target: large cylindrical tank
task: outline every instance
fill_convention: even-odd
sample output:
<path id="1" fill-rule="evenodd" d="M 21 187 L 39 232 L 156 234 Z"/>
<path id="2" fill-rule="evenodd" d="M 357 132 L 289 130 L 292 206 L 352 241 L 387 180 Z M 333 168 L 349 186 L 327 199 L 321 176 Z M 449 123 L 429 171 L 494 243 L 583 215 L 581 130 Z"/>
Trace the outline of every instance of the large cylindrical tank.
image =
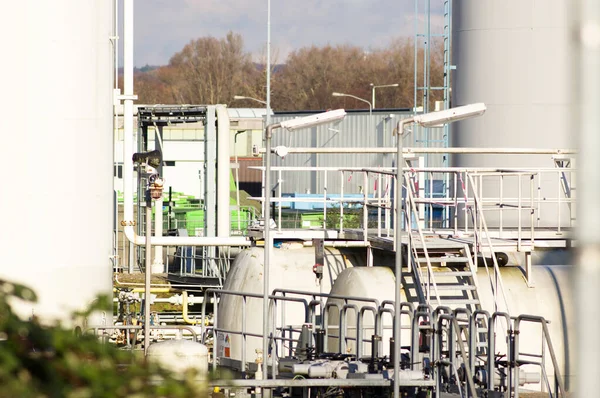
<path id="1" fill-rule="evenodd" d="M 324 272 L 321 285 L 318 284 L 313 269 L 315 262 L 315 249 L 297 244 L 283 244 L 281 248 L 273 248 L 269 269 L 270 277 L 269 281 L 270 289 L 287 289 L 314 292 L 329 293 L 331 287 L 339 274 L 348 267 L 364 265 L 365 255 L 349 250 L 326 248 L 324 262 Z M 263 273 L 264 267 L 264 250 L 260 247 L 253 247 L 245 250 L 235 258 L 224 285 L 223 289 L 231 291 L 262 294 L 264 285 Z M 217 324 L 218 328 L 241 332 L 243 321 L 243 297 L 223 294 L 219 304 Z M 217 339 L 219 344 L 216 353 L 218 357 L 238 361 L 242 360 L 242 337 L 237 333 L 219 333 Z M 262 335 L 262 321 L 263 302 L 262 298 L 245 298 L 246 332 Z M 285 324 L 300 328 L 305 321 L 303 305 L 295 303 L 285 304 Z M 262 349 L 262 338 L 249 336 L 246 340 L 246 361 L 254 362 L 257 356 L 256 349 Z M 283 302 L 278 302 L 277 316 L 280 322 Z M 279 351 L 280 356 L 285 355 Z M 236 363 L 230 365 L 236 367 Z"/>
<path id="2" fill-rule="evenodd" d="M 451 147 L 507 148 L 540 148 L 549 149 L 574 147 L 569 118 L 571 82 L 567 78 L 570 61 L 568 18 L 570 2 L 566 0 L 537 1 L 533 0 L 461 0 L 453 3 L 453 19 L 452 64 L 457 67 L 452 76 L 452 107 L 484 101 L 488 109 L 483 116 L 451 124 Z M 457 155 L 452 157 L 451 166 L 480 167 L 554 167 L 552 155 Z M 540 224 L 549 226 L 556 223 L 557 206 L 545 205 Z M 556 174 L 553 181 L 540 196 L 555 198 L 560 187 Z M 486 191 L 498 195 L 498 179 L 488 183 Z M 504 197 L 517 197 L 516 187 L 503 193 Z M 568 221 L 569 211 L 565 207 L 562 211 L 563 222 Z M 505 213 L 505 222 L 511 216 Z"/>
<path id="3" fill-rule="evenodd" d="M 574 347 L 574 332 L 575 324 L 571 283 L 571 266 L 546 266 L 540 265 L 533 267 L 533 280 L 536 287 L 529 287 L 525 281 L 521 267 L 502 267 L 501 273 L 506 295 L 507 307 L 499 292 L 498 308 L 494 303 L 494 295 L 492 289 L 496 288 L 495 283 L 491 283 L 484 267 L 479 267 L 477 274 L 478 284 L 478 292 L 482 308 L 490 313 L 497 311 L 507 312 L 514 317 L 524 314 L 544 317 L 549 322 L 548 327 L 554 351 L 560 366 L 560 370 L 568 385 L 574 374 L 574 359 L 569 347 Z M 365 267 L 357 269 L 349 269 L 340 274 L 331 292 L 339 295 L 377 298 L 380 302 L 384 300 L 394 300 L 394 276 L 392 271 L 385 267 Z M 540 324 L 522 323 L 519 346 L 522 353 L 540 354 L 543 341 Z M 392 321 L 391 317 L 383 317 L 382 349 L 380 355 L 388 355 Z M 506 353 L 505 337 L 506 324 L 498 322 L 496 351 Z M 328 330 L 330 334 L 338 335 L 339 316 L 336 308 L 330 308 Z M 354 338 L 356 334 L 356 312 L 350 311 L 346 323 L 347 330 L 346 337 Z M 366 315 L 364 324 L 366 328 L 363 337 L 368 341 L 372 332 L 373 319 Z M 339 340 L 335 338 L 328 338 L 328 351 L 337 352 Z M 346 346 L 346 353 L 356 354 L 356 344 L 351 339 Z M 553 375 L 548 352 L 546 352 L 546 372 Z M 404 329 L 401 337 L 402 345 L 409 345 L 409 337 Z M 363 354 L 369 357 L 371 344 L 363 343 Z M 373 304 L 350 301 L 359 308 Z M 533 366 L 523 366 L 527 371 L 540 372 Z M 407 319 L 402 318 L 403 326 L 409 326 Z M 406 295 L 403 291 L 402 298 L 406 301 Z M 412 289 L 410 285 L 403 289 Z"/>
<path id="4" fill-rule="evenodd" d="M 209 356 L 207 347 L 199 343 L 188 340 L 169 340 L 157 342 L 149 345 L 147 355 L 148 360 L 156 362 L 164 368 L 174 373 L 174 376 L 184 378 L 186 370 L 193 370 L 197 372 L 196 377 L 197 381 L 205 381 L 208 376 L 208 366 Z"/>
<path id="5" fill-rule="evenodd" d="M 3 259 L 0 268 L 0 278 L 33 287 L 39 298 L 37 305 L 15 302 L 20 313 L 27 317 L 34 315 L 41 319 L 68 319 L 73 310 L 85 307 L 99 294 L 112 293 L 111 264 L 113 219 L 112 156 L 113 48 L 111 41 L 113 26 L 113 2 L 99 0 L 83 1 L 58 0 L 50 2 L 23 2 L 14 4 L 16 23 L 7 25 L 11 33 L 2 31 L 16 47 L 16 52 L 6 49 L 7 53 L 13 54 L 2 70 L 8 81 L 4 89 L 14 106 L 4 119 L 1 131 L 3 173 L 0 206 L 3 212 L 3 226 L 0 231 Z M 106 315 L 108 323 L 112 323 L 110 313 Z"/>
<path id="6" fill-rule="evenodd" d="M 377 300 L 378 305 L 387 300 L 395 301 L 395 277 L 392 269 L 384 266 L 376 267 L 359 267 L 348 269 L 341 273 L 332 288 L 331 294 L 335 295 Z M 328 335 L 326 352 L 339 352 L 340 342 L 340 315 L 345 305 L 357 307 L 353 308 L 349 307 L 345 310 L 346 314 L 343 331 L 343 354 L 358 354 L 356 338 L 357 334 L 356 321 L 358 314 L 356 308 L 370 307 L 377 308 L 376 303 L 359 300 L 344 300 L 336 298 L 327 299 L 328 313 L 327 331 Z M 393 307 L 389 306 L 390 312 L 384 313 L 381 317 L 381 332 L 375 331 L 375 315 L 372 310 L 365 311 L 362 317 L 363 339 L 361 356 L 371 356 L 371 336 L 378 335 L 381 339 L 380 356 L 389 355 L 390 339 L 393 335 Z M 402 293 L 403 301 L 406 301 L 406 295 Z M 408 339 L 402 343 L 409 345 Z"/>
<path id="7" fill-rule="evenodd" d="M 572 266 L 558 265 L 551 266 L 539 265 L 533 267 L 533 287 L 527 287 L 521 267 L 503 267 L 501 274 L 504 285 L 509 314 L 514 317 L 524 314 L 540 316 L 546 319 L 555 355 L 561 367 L 560 371 L 566 382 L 568 389 L 575 374 L 573 353 L 570 348 L 575 346 L 575 329 L 577 325 L 575 321 L 574 296 L 572 289 L 572 278 L 573 270 Z M 521 325 L 520 336 L 520 353 L 541 354 L 542 340 L 541 325 L 526 322 Z M 478 272 L 479 296 L 482 303 L 482 308 L 492 313 L 495 309 L 491 283 L 485 270 L 480 268 Z M 546 370 L 549 374 L 553 374 L 549 355 L 546 351 Z M 498 293 L 499 303 L 498 311 L 506 311 L 501 293 Z M 534 366 L 522 366 L 525 371 L 540 371 Z M 506 329 L 502 322 L 498 330 L 498 337 Z M 497 351 L 503 350 L 505 346 L 497 347 Z"/>

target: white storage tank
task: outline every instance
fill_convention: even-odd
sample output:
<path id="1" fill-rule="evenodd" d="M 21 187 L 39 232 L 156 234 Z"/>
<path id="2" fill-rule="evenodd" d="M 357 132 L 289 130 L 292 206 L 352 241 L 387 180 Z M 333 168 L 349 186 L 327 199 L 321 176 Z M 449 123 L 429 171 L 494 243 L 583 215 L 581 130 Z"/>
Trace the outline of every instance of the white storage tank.
<path id="1" fill-rule="evenodd" d="M 174 377 L 183 377 L 186 371 L 192 370 L 197 372 L 196 380 L 201 381 L 206 381 L 208 377 L 208 359 L 209 361 L 208 349 L 205 345 L 188 340 L 168 340 L 154 343 L 148 346 L 147 359 L 155 362 L 173 373 Z"/>
<path id="2" fill-rule="evenodd" d="M 477 273 L 479 295 L 483 309 L 491 313 L 496 311 L 507 312 L 514 317 L 524 314 L 544 317 L 549 322 L 548 327 L 555 354 L 560 366 L 561 375 L 565 378 L 567 389 L 574 375 L 574 359 L 569 347 L 574 347 L 575 327 L 573 293 L 571 289 L 571 267 L 558 265 L 554 266 L 533 266 L 533 280 L 536 288 L 528 287 L 524 279 L 522 270 L 518 267 L 501 267 L 501 273 L 507 299 L 507 307 L 499 293 L 499 306 L 495 306 L 492 288 L 487 271 L 480 266 Z M 362 267 L 347 270 L 340 274 L 331 292 L 339 295 L 377 298 L 380 303 L 384 300 L 394 301 L 394 278 L 393 271 L 386 267 Z M 523 323 L 521 327 L 520 340 L 520 351 L 531 354 L 541 354 L 542 340 L 540 324 Z M 389 339 L 392 335 L 392 316 L 383 316 L 383 327 L 380 356 L 389 355 Z M 338 336 L 339 314 L 337 308 L 330 308 L 327 334 Z M 347 320 L 347 330 L 346 337 L 356 338 L 356 316 L 354 310 L 349 310 Z M 499 322 L 496 352 L 506 352 L 505 338 L 506 324 Z M 373 319 L 367 311 L 364 321 L 363 338 L 368 342 L 373 331 Z M 339 338 L 329 336 L 327 349 L 331 352 L 338 352 Z M 356 354 L 356 344 L 354 340 L 348 340 L 345 353 Z M 406 346 L 410 344 L 409 334 L 404 330 L 401 336 L 401 345 Z M 364 342 L 362 350 L 363 356 L 370 356 L 371 343 Z M 359 309 L 373 304 L 351 300 L 348 302 L 356 305 Z M 546 351 L 546 371 L 552 375 L 550 356 Z M 527 365 L 522 368 L 529 372 L 539 372 L 539 367 Z M 408 317 L 402 316 L 403 326 L 408 326 Z M 402 300 L 406 301 L 406 293 L 402 292 Z M 338 302 L 342 300 L 328 300 Z"/>
<path id="3" fill-rule="evenodd" d="M 348 269 L 341 273 L 331 290 L 331 294 L 377 300 L 379 304 L 386 300 L 395 301 L 395 277 L 392 269 L 382 266 L 376 267 L 360 267 Z M 381 316 L 382 329 L 380 334 L 376 333 L 375 326 L 375 317 L 372 311 L 365 311 L 363 317 L 363 326 L 361 356 L 371 356 L 371 335 L 378 334 L 381 338 L 380 356 L 389 355 L 390 339 L 393 335 L 393 306 L 388 306 L 390 312 Z M 340 314 L 345 304 L 344 300 L 331 298 L 326 301 L 328 306 L 327 343 L 327 352 L 339 352 L 340 342 Z M 346 317 L 343 344 L 343 354 L 358 354 L 356 341 L 357 331 L 356 319 L 358 314 L 356 310 L 349 307 L 346 311 Z M 359 300 L 348 300 L 347 304 L 360 309 L 364 307 L 377 307 L 376 303 Z M 406 345 L 410 343 L 408 338 L 401 343 Z M 403 301 L 406 301 L 406 297 L 403 293 Z"/>
<path id="4" fill-rule="evenodd" d="M 101 0 L 81 1 L 58 0 L 50 2 L 18 2 L 13 5 L 17 23 L 7 25 L 12 31 L 3 33 L 18 48 L 9 61 L 3 64 L 3 75 L 9 78 L 5 89 L 14 105 L 4 119 L 2 128 L 3 192 L 0 198 L 0 206 L 3 210 L 3 227 L 0 232 L 3 259 L 0 268 L 0 278 L 30 286 L 38 294 L 39 302 L 35 305 L 15 303 L 23 317 L 34 315 L 41 319 L 69 319 L 72 310 L 84 308 L 99 294 L 112 295 L 111 263 L 113 218 L 112 157 L 113 49 L 111 42 L 113 26 L 113 3 Z M 106 315 L 106 322 L 112 325 L 112 313 Z"/>
<path id="5" fill-rule="evenodd" d="M 315 248 L 305 247 L 299 243 L 284 244 L 279 248 L 273 248 L 269 270 L 270 274 L 269 284 L 271 289 L 284 289 L 328 293 L 339 274 L 348 267 L 364 265 L 364 255 L 355 255 L 353 251 L 344 251 L 333 248 L 325 248 L 324 271 L 322 286 L 318 284 L 313 269 L 315 262 Z M 241 252 L 235 259 L 222 290 L 260 294 L 263 293 L 264 250 L 260 247 L 252 247 Z M 254 363 L 257 357 L 256 350 L 262 348 L 262 323 L 263 299 L 259 298 L 245 298 L 246 332 L 258 335 L 246 337 L 245 361 Z M 223 294 L 218 307 L 217 328 L 238 332 L 242 330 L 243 311 L 242 306 L 244 299 L 240 296 Z M 217 335 L 218 346 L 216 353 L 222 364 L 238 370 L 242 359 L 242 339 L 239 334 L 222 332 Z M 291 303 L 285 305 L 285 324 L 300 328 L 304 322 L 304 309 L 301 304 Z M 282 302 L 278 302 L 277 320 L 281 321 Z"/>
<path id="6" fill-rule="evenodd" d="M 533 287 L 528 287 L 524 280 L 523 270 L 518 267 L 502 267 L 502 276 L 510 315 L 516 317 L 522 314 L 534 315 L 544 317 L 548 323 L 548 328 L 556 357 L 561 367 L 560 371 L 565 380 L 567 389 L 569 390 L 576 370 L 574 369 L 575 359 L 570 347 L 575 347 L 576 327 L 574 295 L 572 289 L 573 267 L 563 265 L 539 265 L 533 267 Z M 530 323 L 524 323 L 521 328 L 520 335 L 520 351 L 540 355 L 542 344 L 541 326 Z M 483 309 L 492 313 L 494 309 L 494 301 L 491 285 L 486 272 L 480 268 L 478 272 L 479 294 Z M 551 361 L 546 351 L 546 370 L 552 376 Z M 522 366 L 525 371 L 539 372 L 539 367 L 531 366 Z M 506 311 L 501 297 L 498 311 Z M 499 335 L 505 328 L 502 322 L 498 329 Z M 503 350 L 505 346 L 496 346 L 497 351 Z"/>
<path id="7" fill-rule="evenodd" d="M 452 76 L 452 107 L 483 101 L 488 108 L 484 116 L 458 122 L 451 124 L 451 147 L 509 148 L 575 148 L 569 116 L 571 83 L 566 78 L 571 61 L 569 43 L 568 17 L 570 0 L 460 0 L 453 3 L 453 19 L 452 64 L 457 67 Z M 516 156 L 512 155 L 457 155 L 452 157 L 451 165 L 470 167 L 555 167 L 551 155 Z M 545 205 L 540 225 L 552 226 L 556 224 L 557 205 Z M 553 184 L 539 195 L 556 198 L 559 187 L 556 174 Z M 498 194 L 498 180 L 486 186 L 486 191 Z M 568 226 L 569 208 L 563 207 L 561 218 Z M 517 197 L 516 188 L 504 193 L 504 197 Z M 487 212 L 491 220 L 495 215 Z"/>

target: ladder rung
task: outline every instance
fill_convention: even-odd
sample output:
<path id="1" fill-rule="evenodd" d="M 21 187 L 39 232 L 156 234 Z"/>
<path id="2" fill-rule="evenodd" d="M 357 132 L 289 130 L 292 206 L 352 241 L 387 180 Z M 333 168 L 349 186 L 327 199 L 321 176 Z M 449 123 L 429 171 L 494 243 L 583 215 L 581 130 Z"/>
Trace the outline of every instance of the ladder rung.
<path id="1" fill-rule="evenodd" d="M 464 257 L 429 257 L 430 262 L 433 263 L 443 263 L 441 262 L 450 263 L 461 263 L 468 262 L 468 258 Z M 425 257 L 418 257 L 418 262 L 422 263 L 427 262 L 427 258 Z"/>
<path id="2" fill-rule="evenodd" d="M 472 285 L 437 285 L 437 290 L 441 290 L 448 291 L 448 290 L 453 291 L 451 290 L 460 291 L 469 291 L 476 290 L 476 287 Z M 429 284 L 429 286 L 433 288 L 433 284 Z"/>
<path id="3" fill-rule="evenodd" d="M 472 276 L 472 272 L 470 271 L 453 271 L 449 272 L 438 272 L 434 273 L 434 274 L 436 278 L 440 277 L 451 276 Z"/>
<path id="4" fill-rule="evenodd" d="M 445 304 L 460 304 L 464 305 L 475 304 L 479 304 L 480 302 L 479 300 L 471 299 L 450 299 L 440 298 L 440 301 Z"/>

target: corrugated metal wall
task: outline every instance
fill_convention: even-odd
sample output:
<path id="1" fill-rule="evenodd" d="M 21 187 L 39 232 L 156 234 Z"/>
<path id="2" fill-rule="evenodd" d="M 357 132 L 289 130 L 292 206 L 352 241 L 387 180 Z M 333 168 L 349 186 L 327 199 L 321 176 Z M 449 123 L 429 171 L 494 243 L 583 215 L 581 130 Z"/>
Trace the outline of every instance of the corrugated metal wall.
<path id="1" fill-rule="evenodd" d="M 281 145 L 291 148 L 308 147 L 325 148 L 344 147 L 357 148 L 357 153 L 353 154 L 289 154 L 283 159 L 273 155 L 273 166 L 294 167 L 395 167 L 395 153 L 383 154 L 362 154 L 358 152 L 367 148 L 395 148 L 396 144 L 393 132 L 399 121 L 412 115 L 409 111 L 374 111 L 371 117 L 368 112 L 351 112 L 337 125 L 330 124 L 297 131 L 291 133 L 280 129 L 274 130 L 272 142 L 273 147 Z M 282 191 L 286 193 L 296 192 L 322 194 L 326 188 L 328 193 L 340 193 L 341 178 L 339 173 L 311 172 L 287 172 L 282 175 Z M 403 144 L 407 147 L 416 147 L 425 146 L 422 129 L 409 126 Z M 362 177 L 351 177 L 349 173 L 344 176 L 344 193 L 360 193 L 364 182 Z M 272 124 L 297 117 L 307 116 L 306 113 L 291 113 L 287 114 L 275 114 L 272 118 Z M 443 129 L 429 129 L 428 141 L 442 141 Z M 428 156 L 428 166 L 441 166 L 442 156 Z M 368 190 L 372 193 L 374 181 L 370 181 Z M 277 176 L 273 181 L 277 184 Z"/>

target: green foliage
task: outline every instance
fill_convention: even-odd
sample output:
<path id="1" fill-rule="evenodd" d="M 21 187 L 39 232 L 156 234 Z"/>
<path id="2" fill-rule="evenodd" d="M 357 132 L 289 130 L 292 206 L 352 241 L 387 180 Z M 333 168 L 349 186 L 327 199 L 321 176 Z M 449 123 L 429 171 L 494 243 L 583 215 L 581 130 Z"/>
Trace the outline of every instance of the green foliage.
<path id="1" fill-rule="evenodd" d="M 78 336 L 73 332 L 58 325 L 50 327 L 44 326 L 35 320 L 21 320 L 11 308 L 10 301 L 17 299 L 29 301 L 36 301 L 35 293 L 26 287 L 0 280 L 0 397 L 73 397 L 193 397 L 203 396 L 203 386 L 195 381 L 196 375 L 192 372 L 177 377 L 152 362 L 145 361 L 143 355 L 136 355 L 132 352 L 120 350 L 109 344 L 103 344 L 94 336 L 87 334 Z M 111 301 L 102 297 L 89 311 L 107 308 Z"/>
<path id="2" fill-rule="evenodd" d="M 345 229 L 353 229 L 360 228 L 362 224 L 362 211 L 354 209 L 344 209 L 343 216 L 343 224 Z M 327 210 L 327 216 L 325 226 L 328 229 L 340 229 L 340 220 L 341 212 L 339 208 L 333 208 Z"/>

